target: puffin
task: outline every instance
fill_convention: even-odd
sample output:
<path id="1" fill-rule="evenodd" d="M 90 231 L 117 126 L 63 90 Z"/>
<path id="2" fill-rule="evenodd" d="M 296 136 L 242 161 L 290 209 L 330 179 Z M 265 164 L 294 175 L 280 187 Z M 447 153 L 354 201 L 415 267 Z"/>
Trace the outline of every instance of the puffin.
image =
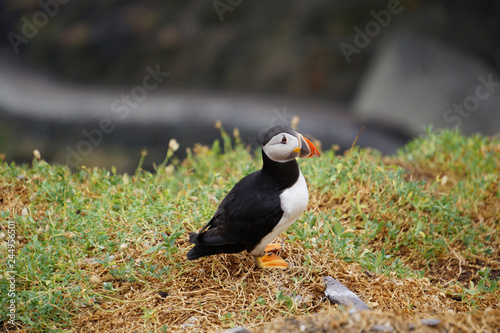
<path id="1" fill-rule="evenodd" d="M 295 158 L 306 158 L 320 156 L 319 151 L 313 143 L 295 130 L 288 126 L 275 126 L 267 131 L 264 137 L 262 147 L 262 157 L 263 163 L 261 169 L 245 176 L 229 191 L 216 210 L 213 216 L 199 232 L 193 232 L 189 234 L 189 242 L 195 245 L 187 254 L 187 260 L 194 260 L 202 257 L 225 253 L 237 253 L 245 250 L 253 256 L 258 268 L 288 268 L 288 263 L 276 254 L 282 245 L 270 242 L 289 227 L 304 211 L 308 203 L 309 197 L 307 184 Z"/>

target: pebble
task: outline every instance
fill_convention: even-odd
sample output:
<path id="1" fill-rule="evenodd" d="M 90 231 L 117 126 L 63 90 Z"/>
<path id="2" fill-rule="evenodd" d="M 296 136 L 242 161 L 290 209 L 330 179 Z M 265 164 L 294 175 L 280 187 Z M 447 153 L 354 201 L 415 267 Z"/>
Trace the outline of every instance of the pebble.
<path id="1" fill-rule="evenodd" d="M 252 333 L 249 330 L 241 326 L 237 326 L 239 327 L 236 327 L 226 330 L 220 333 Z"/>
<path id="2" fill-rule="evenodd" d="M 435 326 L 439 325 L 442 321 L 441 319 L 422 319 L 421 322 L 421 324 L 429 326 Z"/>
<path id="3" fill-rule="evenodd" d="M 380 332 L 392 332 L 394 331 L 394 327 L 389 325 L 374 325 L 373 327 L 372 325 L 371 331 Z"/>

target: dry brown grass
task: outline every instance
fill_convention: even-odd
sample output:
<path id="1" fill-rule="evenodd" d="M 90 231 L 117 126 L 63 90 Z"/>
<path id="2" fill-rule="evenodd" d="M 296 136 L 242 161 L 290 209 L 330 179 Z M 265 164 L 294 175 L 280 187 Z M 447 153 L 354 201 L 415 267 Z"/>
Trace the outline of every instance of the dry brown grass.
<path id="1" fill-rule="evenodd" d="M 399 279 L 394 276 L 380 275 L 363 271 L 358 264 L 348 264 L 336 258 L 336 254 L 327 247 L 305 251 L 302 243 L 283 242 L 282 256 L 291 264 L 290 270 L 261 270 L 254 267 L 252 259 L 247 254 L 225 255 L 206 258 L 184 265 L 172 273 L 173 277 L 163 281 L 149 278 L 147 284 L 139 283 L 117 282 L 106 270 L 97 265 L 87 264 L 80 267 L 85 273 L 97 275 L 104 281 L 113 281 L 115 289 L 121 290 L 111 298 L 102 297 L 97 304 L 83 308 L 74 320 L 74 330 L 81 332 L 99 332 L 106 331 L 121 332 L 159 330 L 164 325 L 168 325 L 168 331 L 216 332 L 228 327 L 230 320 L 224 320 L 225 315 L 239 317 L 238 322 L 248 328 L 273 332 L 271 328 L 264 329 L 266 323 L 277 318 L 306 315 L 313 313 L 335 313 L 337 306 L 333 305 L 325 298 L 322 278 L 331 275 L 357 294 L 378 313 L 362 315 L 367 326 L 383 317 L 402 322 L 418 322 L 417 319 L 438 316 L 445 318 L 454 318 L 455 314 L 464 314 L 472 310 L 467 302 L 458 300 L 436 285 L 432 280 L 460 279 L 465 269 L 455 270 L 453 258 L 433 275 L 431 271 L 427 278 L 417 279 L 411 278 Z M 487 295 L 476 310 L 481 313 L 489 308 L 499 308 L 498 296 Z M 180 249 L 175 258 L 175 262 L 183 262 L 190 246 L 184 239 L 176 244 Z M 281 290 L 284 295 L 293 295 L 297 298 L 287 307 L 286 302 L 276 303 L 276 296 Z M 354 329 L 366 327 L 359 324 L 345 324 L 345 328 Z M 304 266 L 302 260 L 306 257 L 310 258 L 311 266 Z M 97 286 L 95 291 L 105 295 L 105 290 Z M 127 254 L 140 259 L 141 252 Z M 452 325 L 455 320 L 445 319 L 446 325 Z M 468 315 L 460 319 L 467 321 L 475 316 Z M 488 325 L 489 321 L 482 320 L 480 325 Z M 145 319 L 145 312 L 150 313 L 150 319 Z M 490 313 L 497 315 L 499 311 Z"/>
<path id="2" fill-rule="evenodd" d="M 348 264 L 335 258 L 335 254 L 324 248 L 319 248 L 312 252 L 306 253 L 299 244 L 284 243 L 283 256 L 292 264 L 288 271 L 271 271 L 256 269 L 251 259 L 246 254 L 226 255 L 204 259 L 184 267 L 183 272 L 166 281 L 148 279 L 147 284 L 118 282 L 98 265 L 83 267 L 87 274 L 95 274 L 105 281 L 114 281 L 114 287 L 121 291 L 112 298 L 102 297 L 97 304 L 83 308 L 74 320 L 74 330 L 81 332 L 121 332 L 158 330 L 164 325 L 168 325 L 168 331 L 215 332 L 228 327 L 228 321 L 221 319 L 228 313 L 239 317 L 240 324 L 248 328 L 257 329 L 273 319 L 315 313 L 330 312 L 337 307 L 324 298 L 323 277 L 329 275 L 337 279 L 360 296 L 370 307 L 386 313 L 374 315 L 374 318 L 407 318 L 404 322 L 439 315 L 457 313 L 464 314 L 471 310 L 465 302 L 455 300 L 427 279 L 398 279 L 394 277 L 363 272 L 357 264 Z M 287 295 L 299 296 L 290 309 L 283 303 L 276 303 L 276 294 L 280 291 Z M 498 302 L 493 295 L 482 302 L 479 312 L 485 311 L 488 307 L 498 308 Z M 181 241 L 178 245 L 181 249 L 177 258 L 179 262 L 183 261 L 189 245 Z M 311 256 L 312 267 L 303 266 L 300 259 L 306 256 Z M 152 315 L 150 321 L 144 318 L 145 309 Z M 105 294 L 104 290 L 96 287 L 97 292 Z M 265 304 L 259 304 L 259 298 L 265 299 Z M 362 315 L 368 319 L 372 315 Z"/>
<path id="3" fill-rule="evenodd" d="M 437 263 L 429 267 L 409 249 L 399 253 L 412 268 L 426 270 L 426 278 L 409 278 L 399 279 L 395 276 L 370 273 L 362 270 L 358 264 L 349 264 L 336 258 L 336 254 L 328 247 L 318 247 L 306 250 L 301 242 L 283 242 L 281 254 L 292 265 L 288 271 L 270 271 L 256 269 L 250 257 L 246 254 L 224 255 L 202 259 L 185 265 L 174 273 L 174 278 L 164 281 L 149 279 L 146 289 L 143 284 L 125 283 L 118 284 L 116 288 L 122 290 L 115 299 L 102 298 L 100 304 L 82 310 L 74 322 L 75 331 L 107 331 L 158 330 L 164 325 L 168 325 L 168 331 L 205 332 L 215 332 L 229 327 L 231 315 L 238 318 L 238 323 L 259 332 L 277 332 L 282 325 L 293 331 L 294 320 L 282 321 L 278 318 L 304 316 L 295 320 L 297 324 L 307 320 L 318 327 L 340 328 L 345 331 L 368 329 L 375 323 L 389 323 L 402 332 L 410 322 L 418 324 L 418 318 L 440 317 L 444 322 L 437 328 L 452 331 L 495 331 L 499 320 L 499 296 L 491 293 L 486 295 L 474 310 L 468 300 L 452 295 L 461 292 L 453 282 L 458 280 L 466 285 L 470 281 L 477 282 L 479 270 L 485 267 L 491 268 L 495 278 L 500 272 L 500 260 L 476 256 L 465 258 L 460 255 L 463 249 L 450 247 L 450 251 L 441 254 Z M 376 311 L 364 314 L 356 322 L 344 312 L 340 312 L 325 298 L 322 278 L 329 275 L 338 280 L 358 295 Z M 312 192 L 309 210 L 327 210 L 338 209 L 348 213 L 351 208 L 345 199 Z M 486 195 L 480 213 L 484 223 L 496 223 L 498 202 L 493 198 L 497 190 L 491 188 L 491 195 Z M 378 210 L 378 203 L 367 199 L 364 194 L 374 190 L 369 183 L 364 183 L 357 189 L 365 210 L 373 212 Z M 183 262 L 190 245 L 183 239 L 176 244 L 180 250 L 175 261 Z M 286 301 L 276 302 L 277 295 L 280 291 L 295 298 L 287 307 Z M 103 270 L 81 267 L 89 272 L 100 276 L 104 279 L 114 279 Z M 380 248 L 384 239 L 384 232 L 370 244 L 375 248 Z M 401 216 L 389 216 L 385 218 L 403 220 L 407 207 L 401 207 Z M 416 325 L 416 332 L 435 329 L 424 325 Z M 151 320 L 144 320 L 145 309 L 151 313 Z M 304 257 L 310 260 L 310 266 L 303 266 Z M 314 313 L 327 313 L 321 317 L 309 316 Z M 265 325 L 277 317 L 278 323 Z"/>

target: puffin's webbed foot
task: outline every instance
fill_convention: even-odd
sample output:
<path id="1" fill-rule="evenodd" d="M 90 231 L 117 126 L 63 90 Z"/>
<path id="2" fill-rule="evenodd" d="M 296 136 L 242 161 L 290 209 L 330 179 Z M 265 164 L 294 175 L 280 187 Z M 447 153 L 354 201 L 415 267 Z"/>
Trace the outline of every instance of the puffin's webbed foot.
<path id="1" fill-rule="evenodd" d="M 263 252 L 276 252 L 281 249 L 281 244 L 277 243 L 269 243 L 266 247 Z"/>
<path id="2" fill-rule="evenodd" d="M 273 253 L 268 253 L 261 257 L 256 256 L 255 259 L 256 263 L 259 268 L 277 268 L 286 269 L 290 266 L 288 264 L 285 260 Z"/>

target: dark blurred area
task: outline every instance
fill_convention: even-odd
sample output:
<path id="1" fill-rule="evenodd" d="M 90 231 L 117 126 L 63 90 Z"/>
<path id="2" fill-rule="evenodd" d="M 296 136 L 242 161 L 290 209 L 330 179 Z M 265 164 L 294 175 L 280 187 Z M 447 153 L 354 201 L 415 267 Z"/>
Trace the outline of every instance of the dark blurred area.
<path id="1" fill-rule="evenodd" d="M 39 149 L 46 161 L 76 165 L 116 166 L 121 171 L 132 171 L 139 161 L 141 148 L 148 149 L 145 167 L 163 161 L 170 138 L 176 138 L 184 149 L 198 142 L 209 144 L 220 135 L 213 125 L 219 119 L 227 130 L 238 127 L 243 140 L 257 149 L 262 132 L 273 125 L 290 122 L 295 115 L 300 117 L 299 130 L 321 140 L 325 149 L 336 143 L 343 149 L 348 149 L 363 125 L 365 130 L 358 140 L 358 145 L 373 147 L 386 154 L 392 153 L 412 137 L 421 133 L 426 125 L 437 127 L 459 127 L 467 134 L 478 132 L 494 136 L 500 129 L 500 3 L 493 1 L 284 1 L 217 0 L 213 1 L 51 0 L 0 1 L 0 151 L 8 160 L 31 161 L 33 149 Z"/>

